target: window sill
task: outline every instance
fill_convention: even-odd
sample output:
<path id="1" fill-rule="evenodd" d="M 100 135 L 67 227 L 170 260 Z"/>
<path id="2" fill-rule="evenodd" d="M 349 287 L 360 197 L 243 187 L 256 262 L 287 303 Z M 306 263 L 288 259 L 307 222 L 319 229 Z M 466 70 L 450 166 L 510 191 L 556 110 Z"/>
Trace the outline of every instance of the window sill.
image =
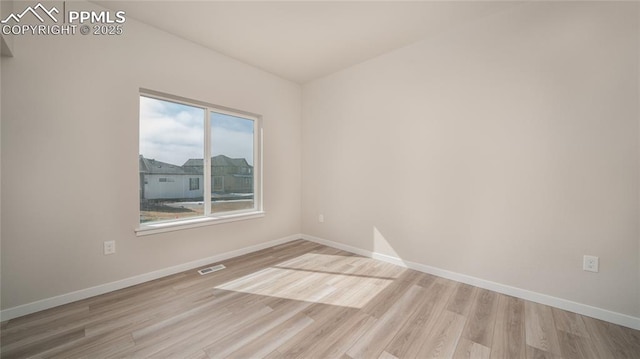
<path id="1" fill-rule="evenodd" d="M 181 220 L 168 222 L 163 222 L 148 224 L 142 224 L 134 230 L 137 236 L 143 236 L 174 231 L 213 225 L 238 221 L 252 219 L 261 218 L 265 216 L 265 211 L 251 211 L 253 212 L 220 215 L 218 216 L 200 217 Z"/>

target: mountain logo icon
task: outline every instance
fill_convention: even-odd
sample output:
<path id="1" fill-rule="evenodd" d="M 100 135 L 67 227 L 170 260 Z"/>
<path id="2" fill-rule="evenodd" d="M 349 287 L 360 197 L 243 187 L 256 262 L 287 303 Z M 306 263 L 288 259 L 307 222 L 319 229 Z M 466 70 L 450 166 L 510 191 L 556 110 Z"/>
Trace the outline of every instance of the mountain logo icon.
<path id="1" fill-rule="evenodd" d="M 23 17 L 29 13 L 36 17 L 39 21 L 43 23 L 45 22 L 44 15 L 48 16 L 50 19 L 57 23 L 58 21 L 54 16 L 54 14 L 58 14 L 59 12 L 58 8 L 53 7 L 49 10 L 44 6 L 40 3 L 32 7 L 28 6 L 22 13 L 16 14 L 11 14 L 4 20 L 0 21 L 0 23 L 5 24 L 12 20 L 19 23 Z"/>

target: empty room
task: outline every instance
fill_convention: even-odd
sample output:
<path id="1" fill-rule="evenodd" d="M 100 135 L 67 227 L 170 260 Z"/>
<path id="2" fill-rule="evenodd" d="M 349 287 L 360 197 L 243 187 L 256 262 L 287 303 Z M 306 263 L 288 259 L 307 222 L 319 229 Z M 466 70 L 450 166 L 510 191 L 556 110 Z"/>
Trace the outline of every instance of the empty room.
<path id="1" fill-rule="evenodd" d="M 640 358 L 640 1 L 96 1 L 4 0 L 0 1 L 0 358 L 537 358 Z"/>

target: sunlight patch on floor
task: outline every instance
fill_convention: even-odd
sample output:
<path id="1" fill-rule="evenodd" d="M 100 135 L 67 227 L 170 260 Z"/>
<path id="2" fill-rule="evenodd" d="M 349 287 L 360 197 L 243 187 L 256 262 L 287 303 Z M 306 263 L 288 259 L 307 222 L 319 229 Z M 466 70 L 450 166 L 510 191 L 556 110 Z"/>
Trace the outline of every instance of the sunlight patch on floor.
<path id="1" fill-rule="evenodd" d="M 216 287 L 219 289 L 294 300 L 357 308 L 361 308 L 388 286 L 401 272 L 391 266 L 380 266 L 377 262 L 366 258 L 351 256 L 342 256 L 310 253 L 300 256 Z"/>

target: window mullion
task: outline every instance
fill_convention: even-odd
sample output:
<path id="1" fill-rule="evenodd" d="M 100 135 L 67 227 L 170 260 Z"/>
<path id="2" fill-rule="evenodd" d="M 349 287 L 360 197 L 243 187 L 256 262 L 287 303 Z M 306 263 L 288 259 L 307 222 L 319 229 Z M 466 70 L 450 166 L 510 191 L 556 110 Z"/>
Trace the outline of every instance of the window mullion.
<path id="1" fill-rule="evenodd" d="M 256 119 L 255 125 L 258 135 L 254 137 L 254 158 L 259 158 L 259 162 L 254 160 L 254 170 L 253 174 L 254 188 L 254 199 L 257 193 L 259 199 L 253 206 L 258 210 L 264 210 L 263 203 L 263 187 L 264 189 L 263 180 L 263 146 L 263 129 L 260 123 Z"/>
<path id="2" fill-rule="evenodd" d="M 203 183 L 204 215 L 208 217 L 211 213 L 211 185 L 212 187 L 211 178 L 211 155 L 210 114 L 210 110 L 211 109 L 207 108 L 204 115 L 204 146 L 203 171 Z"/>

